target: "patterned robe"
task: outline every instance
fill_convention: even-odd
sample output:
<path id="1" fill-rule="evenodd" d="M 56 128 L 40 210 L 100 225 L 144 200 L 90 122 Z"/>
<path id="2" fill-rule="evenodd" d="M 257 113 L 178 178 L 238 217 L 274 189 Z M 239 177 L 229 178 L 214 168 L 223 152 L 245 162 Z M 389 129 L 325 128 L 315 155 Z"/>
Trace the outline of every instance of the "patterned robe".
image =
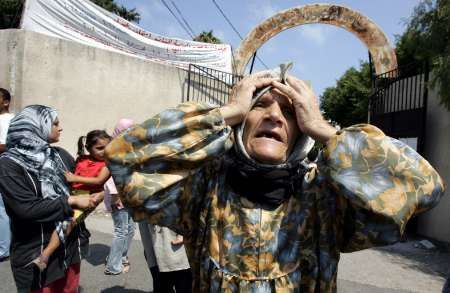
<path id="1" fill-rule="evenodd" d="M 166 226 L 184 235 L 186 248 L 194 276 L 193 292 L 335 292 L 339 257 L 340 252 L 350 252 L 374 246 L 390 244 L 399 240 L 407 222 L 413 214 L 433 207 L 441 197 L 444 187 L 442 180 L 430 164 L 409 147 L 399 141 L 384 135 L 382 131 L 371 125 L 356 125 L 339 131 L 326 145 L 316 166 L 312 166 L 303 178 L 295 179 L 295 191 L 289 200 L 272 210 L 263 209 L 232 190 L 225 180 L 227 153 L 232 146 L 232 129 L 226 125 L 218 109 L 208 105 L 189 102 L 165 111 L 117 137 L 107 148 L 107 162 L 124 202 L 131 210 L 136 221 L 146 220 L 157 225 Z"/>

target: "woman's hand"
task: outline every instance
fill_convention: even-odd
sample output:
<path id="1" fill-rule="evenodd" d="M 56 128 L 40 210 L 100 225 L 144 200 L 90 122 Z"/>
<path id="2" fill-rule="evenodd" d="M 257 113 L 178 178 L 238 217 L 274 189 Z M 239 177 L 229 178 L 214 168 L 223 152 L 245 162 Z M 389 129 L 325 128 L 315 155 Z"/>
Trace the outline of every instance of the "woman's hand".
<path id="1" fill-rule="evenodd" d="M 175 240 L 172 240 L 171 243 L 173 245 L 179 245 L 183 244 L 184 240 L 182 235 L 177 235 Z"/>
<path id="2" fill-rule="evenodd" d="M 117 207 L 115 208 L 120 209 L 124 208 L 124 205 L 122 203 L 118 194 L 114 194 L 113 196 L 112 194 L 111 201 L 111 205 Z"/>
<path id="3" fill-rule="evenodd" d="M 95 199 L 89 196 L 90 197 L 78 196 L 69 196 L 68 201 L 69 205 L 73 208 L 83 210 L 95 208 L 97 204 L 96 203 Z"/>
<path id="4" fill-rule="evenodd" d="M 324 144 L 336 133 L 336 129 L 325 120 L 322 115 L 315 95 L 308 85 L 304 82 L 292 76 L 287 76 L 287 86 L 279 82 L 275 81 L 272 84 L 277 91 L 291 100 L 295 109 L 296 117 L 298 126 L 301 132 Z"/>
<path id="5" fill-rule="evenodd" d="M 95 206 L 98 206 L 104 199 L 104 195 L 105 195 L 104 191 L 102 191 L 100 192 L 91 194 L 91 198 L 94 202 Z"/>
<path id="6" fill-rule="evenodd" d="M 227 125 L 232 126 L 236 125 L 242 122 L 250 108 L 253 95 L 256 90 L 260 88 L 268 86 L 277 79 L 270 77 L 270 73 L 267 71 L 262 71 L 255 74 L 246 76 L 234 87 L 228 104 L 220 108 L 220 111 Z"/>
<path id="7" fill-rule="evenodd" d="M 76 182 L 75 177 L 75 176 L 72 172 L 68 172 L 68 171 L 64 173 L 64 175 L 66 179 L 67 182 L 71 183 Z"/>

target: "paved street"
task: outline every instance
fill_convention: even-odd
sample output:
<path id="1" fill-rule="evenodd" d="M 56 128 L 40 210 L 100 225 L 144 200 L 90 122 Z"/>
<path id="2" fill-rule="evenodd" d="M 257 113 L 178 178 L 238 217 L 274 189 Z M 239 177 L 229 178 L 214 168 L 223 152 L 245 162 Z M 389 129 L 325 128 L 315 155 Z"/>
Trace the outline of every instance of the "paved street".
<path id="1" fill-rule="evenodd" d="M 450 262 L 450 253 L 445 253 L 439 250 L 428 250 L 414 247 L 414 242 L 408 242 L 385 248 L 368 250 L 350 254 L 343 254 L 340 262 L 338 293 L 350 292 L 389 293 L 424 292 L 440 292 L 444 282 L 444 275 Z M 107 276 L 103 274 L 105 257 L 108 253 L 111 239 L 112 223 L 110 218 L 100 214 L 88 217 L 87 224 L 92 233 L 91 242 L 91 256 L 82 263 L 81 285 L 83 293 L 100 292 L 110 293 L 121 292 L 133 293 L 146 292 L 151 292 L 152 288 L 151 277 L 146 265 L 138 232 L 135 237 L 130 253 L 131 268 L 129 273 L 116 276 Z M 0 292 L 14 292 L 15 288 L 10 269 L 9 262 L 0 263 Z"/>

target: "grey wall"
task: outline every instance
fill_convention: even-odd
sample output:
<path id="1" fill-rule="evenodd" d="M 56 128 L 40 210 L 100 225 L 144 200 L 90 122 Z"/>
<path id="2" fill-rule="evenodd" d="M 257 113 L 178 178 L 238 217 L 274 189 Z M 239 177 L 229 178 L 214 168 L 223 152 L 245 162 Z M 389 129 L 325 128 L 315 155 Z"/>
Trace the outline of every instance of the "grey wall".
<path id="1" fill-rule="evenodd" d="M 440 105 L 437 90 L 432 88 L 429 92 L 426 130 L 426 135 L 424 156 L 438 172 L 442 177 L 448 189 L 450 182 L 450 112 Z M 441 201 L 435 208 L 419 217 L 419 233 L 442 241 L 450 242 L 450 204 L 449 191 L 447 190 Z"/>
<path id="2" fill-rule="evenodd" d="M 187 72 L 182 70 L 119 54 L 23 30 L 0 30 L 0 86 L 9 89 L 13 96 L 11 111 L 17 112 L 25 106 L 32 104 L 42 104 L 55 107 L 58 111 L 63 130 L 59 145 L 67 149 L 72 153 L 76 153 L 76 139 L 93 129 L 104 129 L 111 131 L 119 118 L 126 117 L 132 118 L 137 122 L 141 122 L 164 109 L 179 104 L 186 92 Z"/>

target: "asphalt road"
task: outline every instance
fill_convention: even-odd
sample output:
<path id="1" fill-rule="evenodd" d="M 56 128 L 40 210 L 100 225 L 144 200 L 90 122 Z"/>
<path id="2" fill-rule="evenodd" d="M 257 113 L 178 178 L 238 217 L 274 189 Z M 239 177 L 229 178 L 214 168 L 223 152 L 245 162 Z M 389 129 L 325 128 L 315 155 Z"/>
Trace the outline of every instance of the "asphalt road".
<path id="1" fill-rule="evenodd" d="M 129 273 L 114 276 L 104 275 L 104 265 L 105 259 L 109 252 L 109 247 L 111 239 L 111 235 L 90 229 L 92 234 L 90 241 L 90 256 L 82 262 L 81 269 L 81 275 L 80 284 L 81 288 L 80 292 L 84 293 L 105 292 L 103 293 L 123 292 L 132 293 L 151 292 L 152 288 L 152 280 L 144 258 L 142 245 L 140 240 L 134 240 L 130 249 L 129 257 L 131 264 Z M 16 290 L 12 276 L 9 262 L 0 263 L 0 292 L 15 292 Z"/>

